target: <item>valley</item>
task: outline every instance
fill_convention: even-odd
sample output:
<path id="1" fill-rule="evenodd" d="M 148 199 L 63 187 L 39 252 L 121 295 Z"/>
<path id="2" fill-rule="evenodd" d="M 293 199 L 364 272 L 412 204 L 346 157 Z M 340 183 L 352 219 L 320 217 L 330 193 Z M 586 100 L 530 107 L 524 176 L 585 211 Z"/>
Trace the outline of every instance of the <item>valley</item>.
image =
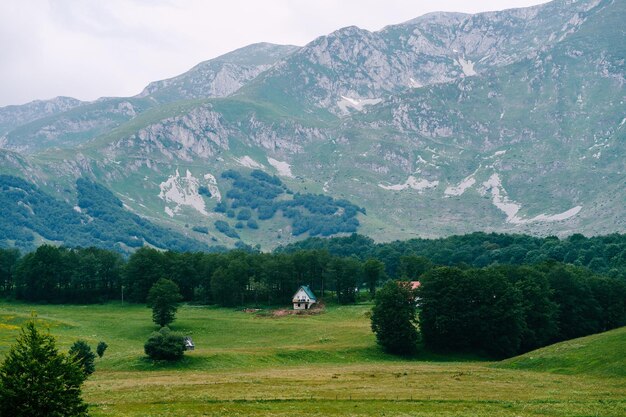
<path id="1" fill-rule="evenodd" d="M 76 338 L 83 338 L 93 345 L 104 339 L 110 346 L 103 358 L 96 361 L 96 371 L 86 383 L 83 394 L 93 416 L 243 415 L 285 416 L 300 412 L 305 407 L 311 415 L 468 416 L 550 416 L 626 415 L 624 346 L 626 333 L 624 328 L 562 343 L 498 363 L 474 356 L 434 354 L 422 348 L 415 358 L 407 360 L 384 354 L 376 345 L 367 314 L 372 304 L 349 306 L 329 305 L 322 314 L 310 316 L 288 316 L 273 318 L 239 310 L 189 305 L 182 307 L 172 328 L 192 336 L 196 347 L 178 364 L 154 363 L 143 357 L 143 341 L 154 328 L 146 306 L 118 303 L 99 305 L 67 305 L 59 306 L 5 303 L 0 308 L 0 357 L 14 340 L 18 327 L 36 310 L 41 326 L 47 326 L 58 341 L 59 348 L 65 351 Z"/>

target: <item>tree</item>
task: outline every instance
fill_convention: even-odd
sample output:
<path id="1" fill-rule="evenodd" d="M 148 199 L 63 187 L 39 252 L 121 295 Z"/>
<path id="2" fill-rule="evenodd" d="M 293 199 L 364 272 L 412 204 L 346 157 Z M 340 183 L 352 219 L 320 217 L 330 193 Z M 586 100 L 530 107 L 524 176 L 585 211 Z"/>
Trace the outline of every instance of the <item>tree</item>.
<path id="1" fill-rule="evenodd" d="M 177 332 L 173 332 L 167 327 L 163 327 L 157 332 L 153 332 L 147 341 L 144 346 L 144 351 L 151 359 L 158 360 L 163 360 L 174 361 L 182 358 L 185 350 L 185 341 L 183 335 Z"/>
<path id="2" fill-rule="evenodd" d="M 149 291 L 147 300 L 148 304 L 148 307 L 152 308 L 153 314 L 152 312 L 153 321 L 162 327 L 167 325 L 174 321 L 179 302 L 182 298 L 177 284 L 170 280 L 163 278 L 155 283 Z"/>
<path id="3" fill-rule="evenodd" d="M 0 249 L 0 293 L 8 294 L 13 289 L 14 283 L 14 273 L 15 267 L 21 255 L 18 249 Z"/>
<path id="4" fill-rule="evenodd" d="M 82 340 L 77 340 L 71 347 L 69 351 L 70 356 L 73 356 L 81 367 L 86 377 L 92 374 L 95 370 L 95 365 L 94 363 L 96 355 L 92 351 L 90 346 L 86 342 Z"/>
<path id="5" fill-rule="evenodd" d="M 402 256 L 400 259 L 400 272 L 402 280 L 414 281 L 419 279 L 421 275 L 422 275 L 429 270 L 432 269 L 432 263 L 429 259 L 422 256 L 412 255 Z"/>
<path id="6" fill-rule="evenodd" d="M 108 347 L 108 345 L 106 342 L 102 341 L 100 341 L 97 346 L 96 351 L 97 354 L 99 358 L 102 358 L 105 352 Z"/>
<path id="7" fill-rule="evenodd" d="M 377 341 L 386 352 L 395 354 L 408 355 L 415 353 L 419 336 L 416 326 L 417 322 L 416 313 L 415 293 L 408 282 L 389 281 L 376 293 L 375 304 L 372 310 L 371 325 L 373 331 L 376 335 Z"/>
<path id="8" fill-rule="evenodd" d="M 42 334 L 37 330 L 34 320 L 30 320 L 22 329 L 17 339 L 16 344 L 12 346 L 0 368 L 0 415 L 15 417 L 49 416 L 62 417 L 80 417 L 87 416 L 87 406 L 81 398 L 81 386 L 85 379 L 85 375 L 77 362 L 70 356 L 59 353 L 55 346 L 55 339 L 49 334 Z"/>
<path id="9" fill-rule="evenodd" d="M 369 258 L 364 264 L 363 267 L 364 276 L 371 296 L 373 297 L 375 294 L 377 284 L 382 281 L 385 275 L 385 267 L 384 263 L 376 259 Z"/>
<path id="10" fill-rule="evenodd" d="M 512 356 L 520 350 L 524 328 L 524 313 L 520 291 L 499 272 L 492 269 L 471 269 L 464 271 L 457 268 L 439 267 L 428 272 L 421 281 L 421 285 L 418 291 L 421 305 L 420 324 L 425 344 L 440 349 L 463 350 L 482 352 L 498 357 Z"/>

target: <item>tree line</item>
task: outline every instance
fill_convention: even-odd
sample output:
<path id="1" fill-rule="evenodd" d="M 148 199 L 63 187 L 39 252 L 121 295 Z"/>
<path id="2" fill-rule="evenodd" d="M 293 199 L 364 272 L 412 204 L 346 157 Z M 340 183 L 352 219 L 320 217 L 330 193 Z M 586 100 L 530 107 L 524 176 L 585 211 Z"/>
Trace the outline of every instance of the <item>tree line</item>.
<path id="1" fill-rule="evenodd" d="M 597 275 L 584 268 L 552 261 L 548 261 L 535 265 L 498 265 L 482 268 L 439 267 L 431 270 L 423 276 L 418 290 L 420 330 L 425 344 L 436 350 L 447 350 L 485 353 L 495 357 L 508 357 L 557 342 L 605 331 L 626 325 L 626 280 Z"/>
<path id="2" fill-rule="evenodd" d="M 342 303 L 351 303 L 357 299 L 357 288 L 373 293 L 378 285 L 389 279 L 416 280 L 435 266 L 455 266 L 462 270 L 500 265 L 537 265 L 553 262 L 586 268 L 591 275 L 601 275 L 626 281 L 626 235 L 615 235 L 587 238 L 581 235 L 574 235 L 566 239 L 542 238 L 520 235 L 474 233 L 434 240 L 420 239 L 377 244 L 367 237 L 356 235 L 341 238 L 323 239 L 314 238 L 267 253 L 254 252 L 250 248 L 220 253 L 159 251 L 144 246 L 126 259 L 114 251 L 96 248 L 70 248 L 42 245 L 35 251 L 22 255 L 15 249 L 0 249 L 0 294 L 28 301 L 62 303 L 90 303 L 121 299 L 123 290 L 125 299 L 132 302 L 145 302 L 150 288 L 160 278 L 172 279 L 179 287 L 184 301 L 229 306 L 248 304 L 265 305 L 287 303 L 298 285 L 310 285 L 316 293 L 330 292 Z M 525 256 L 514 255 L 521 251 L 527 251 Z"/>
<path id="3" fill-rule="evenodd" d="M 146 247 L 141 248 L 127 259 L 115 252 L 96 248 L 70 248 L 42 245 L 35 251 L 22 256 L 15 249 L 0 249 L 0 289 L 4 296 L 35 302 L 64 303 L 94 303 L 122 299 L 122 293 L 126 301 L 141 303 L 146 301 L 150 288 L 161 278 L 171 279 L 179 288 L 183 301 L 232 307 L 245 304 L 270 305 L 289 303 L 298 286 L 306 284 L 320 292 L 332 292 L 341 303 L 350 303 L 356 301 L 356 287 L 362 283 L 363 265 L 358 259 L 330 256 L 326 251 L 302 251 L 290 254 L 273 254 L 239 250 L 222 253 L 186 252 L 161 251 Z"/>
<path id="4" fill-rule="evenodd" d="M 626 324 L 626 280 L 621 274 L 602 274 L 585 267 L 549 259 L 533 264 L 508 264 L 495 262 L 487 266 L 477 268 L 462 262 L 454 266 L 438 265 L 426 257 L 409 251 L 397 257 L 366 258 L 333 254 L 325 248 L 269 253 L 240 250 L 218 253 L 159 251 L 145 246 L 126 259 L 116 252 L 95 248 L 70 248 L 42 245 L 35 251 L 22 256 L 16 249 L 0 249 L 0 290 L 4 296 L 35 302 L 66 303 L 93 303 L 124 299 L 131 302 L 150 303 L 149 292 L 160 279 L 170 279 L 180 291 L 181 301 L 230 307 L 252 305 L 259 307 L 288 304 L 299 285 L 308 284 L 317 294 L 344 304 L 355 303 L 365 293 L 373 296 L 380 284 L 393 280 L 407 281 L 420 280 L 421 286 L 417 292 L 420 327 L 425 344 L 435 349 L 480 352 L 499 357 L 508 356 L 552 343 L 614 328 Z M 484 239 L 501 238 L 500 234 L 471 236 L 486 251 L 495 250 Z M 346 240 L 363 242 L 359 236 L 353 236 Z"/>
<path id="5" fill-rule="evenodd" d="M 349 236 L 326 239 L 318 238 L 311 238 L 279 248 L 275 252 L 288 253 L 304 250 L 325 250 L 333 256 L 353 256 L 363 260 L 374 258 L 384 261 L 387 275 L 394 277 L 401 275 L 401 258 L 410 255 L 423 256 L 435 264 L 443 266 L 460 266 L 483 267 L 495 264 L 536 264 L 551 260 L 589 268 L 593 272 L 626 279 L 626 234 L 613 234 L 601 236 L 586 237 L 581 234 L 574 234 L 566 238 L 561 239 L 555 236 L 539 237 L 517 234 L 508 234 L 476 232 L 470 234 L 434 239 L 414 239 L 384 243 L 377 243 L 371 238 L 356 234 Z"/>

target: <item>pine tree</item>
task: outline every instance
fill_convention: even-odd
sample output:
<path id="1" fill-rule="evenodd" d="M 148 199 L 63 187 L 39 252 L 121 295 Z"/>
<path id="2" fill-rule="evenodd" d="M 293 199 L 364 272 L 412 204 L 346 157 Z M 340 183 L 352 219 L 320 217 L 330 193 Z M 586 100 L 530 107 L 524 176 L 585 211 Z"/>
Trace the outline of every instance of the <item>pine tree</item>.
<path id="1" fill-rule="evenodd" d="M 82 417 L 87 416 L 87 406 L 81 398 L 81 386 L 86 378 L 79 364 L 70 356 L 58 352 L 55 346 L 55 339 L 49 334 L 42 334 L 37 330 L 34 320 L 30 320 L 22 329 L 16 343 L 11 348 L 0 368 L 0 417 L 26 417 L 41 416 L 70 417 Z"/>
<path id="2" fill-rule="evenodd" d="M 92 351 L 91 347 L 83 340 L 77 340 L 71 347 L 69 351 L 70 356 L 75 357 L 78 363 L 81 367 L 86 376 L 91 375 L 95 370 L 95 363 L 94 363 L 96 355 Z"/>

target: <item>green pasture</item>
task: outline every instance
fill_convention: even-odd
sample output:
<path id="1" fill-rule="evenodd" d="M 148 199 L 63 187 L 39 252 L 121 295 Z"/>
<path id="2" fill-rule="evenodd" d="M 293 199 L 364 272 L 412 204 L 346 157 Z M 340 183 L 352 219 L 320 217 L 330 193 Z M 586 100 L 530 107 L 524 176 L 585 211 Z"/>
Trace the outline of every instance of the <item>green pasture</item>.
<path id="1" fill-rule="evenodd" d="M 150 310 L 144 306 L 113 304 L 82 306 L 35 305 L 3 302 L 0 306 L 0 357 L 5 354 L 19 332 L 19 327 L 35 311 L 41 327 L 48 327 L 63 351 L 79 338 L 85 339 L 94 347 L 101 340 L 110 345 L 104 357 L 96 361 L 97 370 L 85 384 L 84 395 L 93 416 L 291 416 L 302 414 L 323 416 L 626 416 L 626 328 L 552 346 L 499 363 L 468 356 L 433 354 L 422 349 L 416 358 L 404 359 L 386 355 L 379 350 L 369 327 L 369 304 L 328 307 L 322 314 L 306 316 L 275 316 L 265 311 L 255 312 L 198 306 L 182 306 L 172 328 L 192 337 L 197 347 L 177 364 L 154 363 L 144 358 L 143 343 L 156 327 L 152 324 Z"/>

